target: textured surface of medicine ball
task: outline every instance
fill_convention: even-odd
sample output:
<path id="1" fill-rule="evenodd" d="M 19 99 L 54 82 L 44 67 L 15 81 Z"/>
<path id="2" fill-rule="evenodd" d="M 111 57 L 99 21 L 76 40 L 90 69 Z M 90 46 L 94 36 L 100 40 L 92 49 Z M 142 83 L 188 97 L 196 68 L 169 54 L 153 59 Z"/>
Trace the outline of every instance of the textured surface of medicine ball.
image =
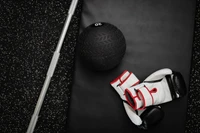
<path id="1" fill-rule="evenodd" d="M 125 53 L 126 49 L 126 45 L 125 38 L 122 32 L 115 26 L 111 24 L 103 22 L 99 23 L 95 23 L 90 25 L 83 30 L 79 37 L 79 45 L 80 50 L 79 52 L 82 63 L 91 69 L 99 71 L 108 70 L 109 70 L 117 66 L 121 61 Z"/>

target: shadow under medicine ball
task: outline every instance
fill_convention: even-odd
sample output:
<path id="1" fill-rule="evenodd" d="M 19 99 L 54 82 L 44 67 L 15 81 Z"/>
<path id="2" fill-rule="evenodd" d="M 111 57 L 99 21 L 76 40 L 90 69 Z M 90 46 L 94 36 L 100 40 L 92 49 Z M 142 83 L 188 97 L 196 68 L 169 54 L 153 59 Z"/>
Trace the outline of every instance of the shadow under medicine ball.
<path id="1" fill-rule="evenodd" d="M 103 22 L 101 23 L 96 23 L 92 24 L 84 29 L 82 33 L 80 34 L 79 39 L 80 57 L 83 64 L 92 69 L 100 71 L 112 69 L 120 63 L 125 53 L 126 49 L 126 44 L 125 39 L 123 34 L 117 27 L 113 25 L 108 23 Z"/>

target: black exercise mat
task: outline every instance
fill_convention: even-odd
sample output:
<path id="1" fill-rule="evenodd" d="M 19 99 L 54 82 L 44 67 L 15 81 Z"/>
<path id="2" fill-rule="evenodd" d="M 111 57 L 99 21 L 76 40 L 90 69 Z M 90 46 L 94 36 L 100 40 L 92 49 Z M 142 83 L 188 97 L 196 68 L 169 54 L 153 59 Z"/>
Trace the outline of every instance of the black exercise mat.
<path id="1" fill-rule="evenodd" d="M 131 123 L 124 110 L 121 100 L 115 90 L 110 86 L 109 82 L 118 76 L 122 71 L 127 70 L 131 71 L 136 74 L 141 81 L 151 73 L 159 69 L 167 67 L 182 73 L 186 82 L 187 87 L 189 87 L 193 38 L 193 34 L 195 11 L 195 0 L 153 0 L 149 1 L 133 0 L 109 0 L 105 1 L 93 0 L 88 0 L 84 1 L 83 8 L 81 26 L 81 31 L 86 27 L 92 23 L 101 21 L 108 22 L 118 27 L 125 36 L 127 45 L 127 51 L 120 65 L 116 68 L 107 72 L 94 72 L 82 67 L 77 53 L 75 72 L 75 77 L 72 91 L 69 114 L 68 125 L 68 129 L 69 133 L 80 133 L 78 132 L 97 133 L 107 132 L 124 133 L 134 132 L 141 133 L 183 133 L 185 130 L 187 107 L 187 96 L 172 102 L 161 105 L 165 115 L 163 121 L 159 123 L 157 127 L 147 131 L 140 130 Z"/>
<path id="2" fill-rule="evenodd" d="M 39 0 L 31 1 L 23 0 L 17 1 L 13 0 L 1 0 L 0 3 L 0 133 L 25 133 L 32 115 L 44 81 L 46 76 L 47 70 L 54 52 L 63 27 L 64 21 L 66 20 L 69 7 L 71 3 L 71 0 L 62 0 L 58 1 L 50 0 Z M 42 107 L 35 130 L 36 133 L 62 133 L 66 131 L 66 124 L 68 105 L 70 95 L 70 91 L 72 84 L 72 80 L 74 68 L 74 61 L 75 49 L 79 27 L 80 18 L 82 3 L 80 0 L 73 17 L 66 37 L 62 48 L 60 58 Z"/>
<path id="3" fill-rule="evenodd" d="M 186 128 L 186 133 L 199 133 L 200 131 L 200 0 L 197 0 L 196 3 L 196 14 L 195 19 L 194 36 L 193 51 L 192 58 L 191 75 L 189 92 L 188 101 L 187 119 Z"/>

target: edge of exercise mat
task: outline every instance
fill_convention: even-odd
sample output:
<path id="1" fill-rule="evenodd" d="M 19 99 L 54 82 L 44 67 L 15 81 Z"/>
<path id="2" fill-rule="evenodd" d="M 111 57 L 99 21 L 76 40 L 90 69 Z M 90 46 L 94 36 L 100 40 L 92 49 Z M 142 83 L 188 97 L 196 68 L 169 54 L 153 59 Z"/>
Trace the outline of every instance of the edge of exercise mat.
<path id="1" fill-rule="evenodd" d="M 199 97 L 200 91 L 200 45 L 199 40 L 200 42 L 200 35 L 199 37 L 200 32 L 200 28 L 199 30 L 200 24 L 200 0 L 197 0 L 196 3 L 196 10 L 194 28 L 194 33 L 193 44 L 192 59 L 191 66 L 190 81 L 190 85 L 188 95 L 188 100 L 187 107 L 188 105 L 187 112 L 185 133 L 198 133 L 200 130 L 199 122 L 200 118 L 200 109 L 199 111 L 200 105 L 200 101 Z"/>

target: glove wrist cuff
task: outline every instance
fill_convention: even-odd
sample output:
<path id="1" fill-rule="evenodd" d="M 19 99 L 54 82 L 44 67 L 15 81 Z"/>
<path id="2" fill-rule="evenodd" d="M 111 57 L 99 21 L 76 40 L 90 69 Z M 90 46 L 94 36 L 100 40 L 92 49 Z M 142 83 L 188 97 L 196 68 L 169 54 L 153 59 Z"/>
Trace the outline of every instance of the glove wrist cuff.
<path id="1" fill-rule="evenodd" d="M 144 108 L 148 106 L 150 106 L 154 104 L 154 98 L 152 94 L 152 93 L 156 93 L 158 91 L 156 90 L 158 89 L 154 88 L 150 91 L 148 87 L 144 85 L 145 86 L 139 89 L 138 90 L 138 95 L 142 101 L 143 103 L 143 107 L 141 108 Z"/>

